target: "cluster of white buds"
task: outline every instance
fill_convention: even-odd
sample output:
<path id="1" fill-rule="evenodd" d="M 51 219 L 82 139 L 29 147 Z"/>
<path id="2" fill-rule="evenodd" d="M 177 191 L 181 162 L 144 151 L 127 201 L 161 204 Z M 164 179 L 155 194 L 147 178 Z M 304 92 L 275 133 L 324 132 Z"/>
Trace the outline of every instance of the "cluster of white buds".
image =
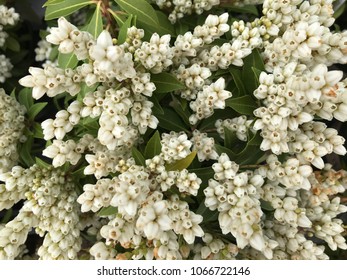
<path id="1" fill-rule="evenodd" d="M 58 49 L 60 53 L 66 54 L 71 53 L 75 53 L 78 59 L 82 60 L 88 58 L 88 50 L 93 43 L 92 37 L 90 33 L 83 31 L 79 31 L 78 28 L 66 20 L 66 19 L 62 17 L 58 19 L 58 27 L 51 27 L 49 36 L 47 34 L 46 40 L 54 45 L 59 45 Z"/>
<path id="2" fill-rule="evenodd" d="M 4 26 L 5 25 L 15 25 L 19 20 L 19 14 L 15 12 L 14 8 L 9 8 L 3 5 L 0 5 L 0 25 Z"/>
<path id="3" fill-rule="evenodd" d="M 78 197 L 77 202 L 81 204 L 81 211 L 84 212 L 92 211 L 93 212 L 97 212 L 100 208 L 109 206 L 111 199 L 114 195 L 115 191 L 114 187 L 110 179 L 100 179 L 94 184 L 85 184 L 83 187 L 83 193 Z"/>
<path id="4" fill-rule="evenodd" d="M 198 64 L 193 64 L 187 69 L 182 63 L 175 72 L 177 79 L 185 85 L 186 89 L 179 91 L 181 97 L 187 100 L 191 100 L 196 99 L 198 91 L 203 89 L 204 85 L 210 84 L 208 79 L 211 75 L 211 70 L 205 67 L 202 67 Z"/>
<path id="5" fill-rule="evenodd" d="M 20 213 L 12 220 L 5 225 L 0 225 L 0 260 L 12 260 L 16 258 L 22 251 L 22 247 L 27 238 L 28 233 L 35 222 L 37 222 L 37 218 L 32 216 L 30 212 L 20 211 Z"/>
<path id="6" fill-rule="evenodd" d="M 200 260 L 234 260 L 237 254 L 238 254 L 238 250 L 237 246 L 231 243 L 225 243 L 222 239 L 216 238 L 210 233 L 206 233 L 202 238 L 204 244 L 199 243 L 194 245 L 193 250 L 195 254 L 193 259 Z"/>
<path id="7" fill-rule="evenodd" d="M 190 63 L 189 57 L 195 57 L 197 54 L 197 50 L 198 48 L 203 46 L 203 40 L 200 38 L 195 37 L 192 33 L 193 32 L 188 31 L 182 35 L 178 35 L 175 41 L 174 46 L 174 51 L 173 64 L 176 65 L 189 65 Z"/>
<path id="8" fill-rule="evenodd" d="M 70 95 L 75 96 L 80 90 L 80 86 L 78 82 L 75 82 L 74 77 L 75 73 L 72 69 L 68 68 L 64 70 L 50 65 L 46 65 L 43 69 L 36 67 L 30 67 L 29 70 L 30 75 L 28 75 L 19 80 L 19 82 L 22 86 L 29 87 L 33 88 L 32 96 L 36 99 L 40 98 L 45 94 L 51 97 L 53 97 L 64 92 L 68 92 Z"/>
<path id="9" fill-rule="evenodd" d="M 297 0 L 289 3 L 275 3 L 275 1 L 265 1 L 263 8 L 263 12 L 268 19 L 280 27 L 283 33 L 272 42 L 266 42 L 264 54 L 266 63 L 266 69 L 270 71 L 276 66 L 284 67 L 288 62 L 295 61 L 299 61 L 310 66 L 320 63 L 330 65 L 334 63 L 346 63 L 346 58 L 345 56 L 347 41 L 346 33 L 333 33 L 328 29 L 334 22 L 332 5 L 332 1 L 328 1 L 313 3 L 307 1 Z M 295 6 L 301 3 L 300 7 Z"/>
<path id="10" fill-rule="evenodd" d="M 225 82 L 224 78 L 219 78 L 217 81 L 207 86 L 207 85 L 203 87 L 203 90 L 198 92 L 196 100 L 190 102 L 190 108 L 195 112 L 189 118 L 190 123 L 194 125 L 200 120 L 207 118 L 213 114 L 215 109 L 225 109 L 225 100 L 231 97 L 232 93 L 229 91 L 225 90 Z"/>
<path id="11" fill-rule="evenodd" d="M 192 150 L 198 151 L 197 152 L 197 156 L 199 161 L 203 161 L 212 159 L 215 160 L 219 157 L 215 149 L 215 142 L 214 138 L 210 137 L 207 136 L 207 133 L 202 133 L 198 130 L 194 130 L 193 133 L 193 137 L 190 139 L 193 144 Z"/>
<path id="12" fill-rule="evenodd" d="M 19 228 L 17 236 L 18 238 L 17 242 L 13 239 L 10 253 L 6 254 L 5 258 L 12 259 L 16 256 L 17 249 L 26 239 L 26 235 L 32 226 L 40 236 L 45 236 L 42 246 L 38 250 L 38 254 L 41 259 L 75 259 L 80 248 L 81 243 L 80 234 L 81 227 L 79 223 L 79 207 L 76 201 L 77 198 L 76 187 L 70 178 L 59 169 L 47 169 L 34 165 L 24 171 L 22 168 L 14 167 L 11 172 L 3 174 L 1 180 L 4 180 L 6 189 L 11 189 L 11 185 L 18 185 L 17 187 L 13 186 L 12 189 L 16 192 L 21 189 L 24 181 L 26 190 L 25 195 L 26 200 L 20 212 L 25 216 L 29 215 L 31 219 L 20 219 L 17 224 Z M 17 218 L 15 218 L 10 224 L 15 223 Z M 15 235 L 8 231 L 9 234 L 15 238 Z M 26 234 L 20 231 L 25 228 Z M 6 236 L 5 233 L 0 236 Z M 0 249 L 4 246 L 0 245 Z M 30 226 L 24 226 L 30 224 Z"/>
<path id="13" fill-rule="evenodd" d="M 173 50 L 170 46 L 170 42 L 171 36 L 167 34 L 160 37 L 156 32 L 151 37 L 149 42 L 143 42 L 140 47 L 135 52 L 135 61 L 140 61 L 143 66 L 148 70 L 149 70 L 153 73 L 160 73 L 164 70 L 168 68 L 172 63 L 173 54 Z"/>
<path id="14" fill-rule="evenodd" d="M 303 189 L 308 190 L 312 187 L 309 181 L 309 178 L 313 172 L 311 165 L 304 164 L 300 162 L 297 158 L 289 158 L 283 163 L 280 162 L 276 156 L 272 154 L 266 160 L 267 166 L 261 167 L 266 174 L 266 177 L 271 181 L 277 181 L 289 189 L 297 190 L 298 189 Z"/>
<path id="15" fill-rule="evenodd" d="M 12 26 L 16 25 L 19 20 L 19 14 L 15 12 L 14 8 L 9 8 L 4 5 L 0 5 L 0 47 L 4 46 L 6 42 L 6 40 L 9 36 L 7 32 L 6 31 L 8 26 Z M 1 54 L 0 57 L 0 83 L 4 83 L 6 79 L 12 76 L 11 71 L 13 68 L 13 66 L 9 58 L 8 59 L 5 55 Z"/>
<path id="16" fill-rule="evenodd" d="M 169 202 L 169 216 L 173 223 L 173 229 L 176 234 L 181 234 L 185 240 L 188 244 L 193 244 L 196 237 L 200 237 L 204 236 L 204 232 L 199 225 L 202 221 L 203 217 L 189 210 L 189 206 L 187 202 L 181 201 L 177 195 L 172 195 Z"/>
<path id="17" fill-rule="evenodd" d="M 192 143 L 188 138 L 188 136 L 183 132 L 177 133 L 172 131 L 170 134 L 164 133 L 162 134 L 162 138 L 161 143 L 162 147 L 161 149 L 163 156 L 164 160 L 169 163 L 172 162 L 182 159 L 186 157 L 191 153 L 191 149 Z"/>
<path id="18" fill-rule="evenodd" d="M 240 115 L 242 116 L 231 119 L 223 119 L 225 120 L 220 119 L 216 121 L 215 126 L 220 136 L 220 137 L 224 139 L 224 132 L 225 128 L 231 131 L 236 133 L 237 138 L 242 141 L 247 141 L 248 136 L 247 135 L 247 131 L 252 130 L 251 125 L 253 121 L 254 120 L 248 120 L 246 115 Z"/>
<path id="19" fill-rule="evenodd" d="M 38 62 L 42 62 L 40 61 L 47 62 L 47 60 L 49 60 L 51 54 L 52 48 L 51 44 L 44 39 L 43 39 L 39 41 L 36 48 L 35 49 L 35 54 L 36 52 L 35 60 Z"/>
<path id="20" fill-rule="evenodd" d="M 342 136 L 338 135 L 337 129 L 332 128 L 328 128 L 326 124 L 321 122 L 309 122 L 311 123 L 304 124 L 301 129 L 298 130 L 289 134 L 289 138 L 292 142 L 289 142 L 289 152 L 297 155 L 296 156 L 302 163 L 306 164 L 310 163 L 321 170 L 324 166 L 324 162 L 322 158 L 323 157 L 328 154 L 334 153 L 340 155 L 346 155 L 346 149 L 344 146 L 345 140 Z"/>
<path id="21" fill-rule="evenodd" d="M 0 174 L 9 171 L 17 162 L 19 154 L 17 150 L 19 142 L 23 142 L 27 139 L 23 134 L 23 130 L 25 126 L 25 120 L 24 115 L 26 111 L 25 107 L 21 105 L 12 97 L 6 94 L 4 90 L 0 88 Z"/>
<path id="22" fill-rule="evenodd" d="M 181 0 L 151 0 L 161 9 L 169 9 L 171 12 L 168 17 L 173 25 L 178 19 L 183 18 L 187 14 L 189 15 L 193 13 L 200 14 L 211 9 L 212 7 L 220 4 L 220 0 L 191 0 L 187 1 Z"/>
<path id="23" fill-rule="evenodd" d="M 2 53 L 0 56 L 0 83 L 4 83 L 6 79 L 12 76 L 11 71 L 13 68 L 13 66 L 9 59 L 4 55 Z"/>
<path id="24" fill-rule="evenodd" d="M 117 79 L 118 81 L 122 81 L 126 79 L 135 77 L 136 73 L 134 67 L 134 63 L 132 59 L 132 54 L 123 50 L 120 46 L 113 45 L 113 41 L 111 36 L 108 31 L 104 30 L 98 37 L 96 43 L 90 47 L 89 52 L 90 57 L 93 61 L 94 73 L 97 75 L 110 79 Z"/>
<path id="25" fill-rule="evenodd" d="M 77 153 L 76 150 L 77 145 L 76 142 L 71 139 L 70 139 L 66 141 L 58 140 L 53 140 L 53 143 L 45 149 L 43 150 L 42 154 L 47 157 L 53 159 L 52 164 L 55 167 L 59 167 L 63 165 L 67 162 L 69 162 L 73 165 L 76 165 L 79 160 L 80 160 L 81 156 L 81 154 Z"/>
<path id="26" fill-rule="evenodd" d="M 203 191 L 206 197 L 205 202 L 206 207 L 212 210 L 218 210 L 219 214 L 219 224 L 223 234 L 232 233 L 236 240 L 238 247 L 242 249 L 249 245 L 259 251 L 266 253 L 265 239 L 260 222 L 263 214 L 259 199 L 262 192 L 261 188 L 264 183 L 264 179 L 261 175 L 248 172 L 236 173 L 237 169 L 237 165 L 233 166 L 227 155 L 223 155 L 222 161 L 212 166 L 215 172 L 216 178 L 225 178 L 218 181 L 210 179 L 208 183 L 208 187 Z"/>

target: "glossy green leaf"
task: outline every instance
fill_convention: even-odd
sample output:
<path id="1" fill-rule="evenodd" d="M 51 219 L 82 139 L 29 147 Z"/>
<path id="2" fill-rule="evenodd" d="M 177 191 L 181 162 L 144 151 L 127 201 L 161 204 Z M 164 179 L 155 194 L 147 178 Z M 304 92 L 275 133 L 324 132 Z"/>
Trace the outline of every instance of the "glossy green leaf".
<path id="1" fill-rule="evenodd" d="M 34 103 L 34 101 L 32 95 L 32 89 L 27 88 L 23 88 L 19 93 L 18 98 L 19 103 L 25 106 L 28 111 L 30 108 Z"/>
<path id="2" fill-rule="evenodd" d="M 21 146 L 19 154 L 20 156 L 20 160 L 28 167 L 32 166 L 35 162 L 31 154 L 32 147 L 33 141 L 33 139 L 30 135 L 27 139 L 27 141 Z"/>
<path id="3" fill-rule="evenodd" d="M 228 10 L 235 13 L 242 14 L 251 14 L 257 16 L 258 16 L 258 11 L 256 7 L 257 6 L 251 5 L 247 5 L 238 7 L 233 4 L 232 5 L 232 0 L 231 3 L 225 2 L 226 3 L 221 5 L 224 7 L 228 7 Z"/>
<path id="4" fill-rule="evenodd" d="M 41 126 L 40 124 L 35 122 L 33 125 L 33 134 L 34 138 L 43 139 L 44 139 L 43 131 Z"/>
<path id="5" fill-rule="evenodd" d="M 208 208 L 205 205 L 205 201 L 202 201 L 199 206 L 196 212 L 196 214 L 198 214 L 202 216 L 203 218 L 203 223 L 211 222 L 219 220 L 218 219 L 219 212 L 217 210 L 213 211 L 212 211 Z"/>
<path id="6" fill-rule="evenodd" d="M 119 31 L 118 38 L 118 44 L 123 44 L 125 41 L 127 37 L 127 32 L 129 27 L 130 28 L 132 24 L 133 15 L 129 15 L 129 16 L 122 26 L 121 27 Z"/>
<path id="7" fill-rule="evenodd" d="M 149 99 L 149 101 L 150 101 L 155 105 L 152 108 L 152 112 L 156 115 L 158 114 L 163 115 L 164 113 L 164 111 L 161 105 L 158 100 L 157 96 L 159 95 L 157 94 L 152 95 Z"/>
<path id="8" fill-rule="evenodd" d="M 160 154 L 162 146 L 161 144 L 161 140 L 159 131 L 156 131 L 150 139 L 147 144 L 145 148 L 144 155 L 145 158 L 148 159 L 152 158 L 157 155 Z"/>
<path id="9" fill-rule="evenodd" d="M 244 59 L 244 64 L 242 72 L 242 80 L 246 90 L 248 94 L 253 94 L 253 91 L 258 87 L 259 83 L 258 75 L 254 72 L 253 68 L 257 69 L 261 71 L 265 71 L 265 68 L 263 60 L 258 49 L 254 49 L 251 54 Z"/>
<path id="10" fill-rule="evenodd" d="M 108 9 L 108 11 L 113 17 L 116 21 L 118 25 L 118 27 L 119 27 L 123 26 L 128 16 L 125 12 L 119 11 L 113 11 L 112 9 Z"/>
<path id="11" fill-rule="evenodd" d="M 132 156 L 135 160 L 135 163 L 138 165 L 145 166 L 145 159 L 141 152 L 135 147 L 132 147 Z"/>
<path id="12" fill-rule="evenodd" d="M 29 119 L 32 120 L 39 114 L 48 103 L 46 102 L 42 102 L 40 103 L 36 103 L 31 106 L 28 112 Z"/>
<path id="13" fill-rule="evenodd" d="M 75 54 L 71 53 L 69 54 L 65 54 L 59 53 L 58 58 L 58 63 L 59 67 L 63 69 L 72 68 L 72 69 L 77 66 L 78 62 L 78 60 Z"/>
<path id="14" fill-rule="evenodd" d="M 92 18 L 88 26 L 86 31 L 93 35 L 94 38 L 96 39 L 103 29 L 103 24 L 101 11 L 100 6 L 101 2 L 99 2 L 95 10 Z"/>
<path id="15" fill-rule="evenodd" d="M 215 148 L 218 154 L 221 155 L 222 153 L 226 153 L 230 159 L 232 159 L 236 157 L 236 155 L 232 150 L 220 145 L 216 144 L 215 143 Z"/>
<path id="16" fill-rule="evenodd" d="M 227 106 L 231 108 L 237 112 L 243 115 L 246 115 L 253 116 L 253 112 L 256 108 L 257 110 L 257 105 L 255 101 L 248 95 L 244 95 L 246 96 L 243 96 L 235 98 L 230 98 L 226 100 L 226 106 Z"/>
<path id="17" fill-rule="evenodd" d="M 172 171 L 176 170 L 180 171 L 184 169 L 188 168 L 194 159 L 196 155 L 196 151 L 193 151 L 185 158 L 177 161 L 173 163 L 166 165 L 166 170 L 168 171 Z"/>
<path id="18" fill-rule="evenodd" d="M 147 37 L 148 40 L 152 34 L 155 33 L 160 34 L 158 35 L 162 36 L 166 34 L 170 34 L 171 36 L 175 36 L 175 30 L 173 26 L 164 13 L 160 11 L 155 11 L 160 24 L 153 25 L 146 22 L 140 21 L 138 22 L 138 26 L 143 29 L 145 30 L 145 35 L 149 35 Z"/>
<path id="19" fill-rule="evenodd" d="M 229 67 L 229 71 L 232 76 L 234 82 L 237 88 L 238 92 L 238 96 L 241 95 L 241 96 L 246 95 L 246 89 L 244 85 L 244 81 L 242 79 L 242 73 L 241 69 L 238 68 L 234 66 L 230 66 L 232 67 Z"/>
<path id="20" fill-rule="evenodd" d="M 273 211 L 276 210 L 272 207 L 271 202 L 260 199 L 261 204 L 261 208 L 267 211 Z"/>
<path id="21" fill-rule="evenodd" d="M 236 143 L 240 141 L 237 137 L 236 134 L 236 132 L 230 130 L 226 127 L 224 127 L 224 146 L 232 150 Z"/>
<path id="22" fill-rule="evenodd" d="M 8 36 L 6 39 L 5 44 L 6 48 L 7 48 L 12 51 L 17 52 L 21 51 L 20 50 L 20 45 L 18 41 L 19 40 L 17 40 L 11 36 Z"/>
<path id="23" fill-rule="evenodd" d="M 151 77 L 151 81 L 155 84 L 156 88 L 156 93 L 166 93 L 182 89 L 186 88 L 185 87 L 181 82 L 179 82 L 175 76 L 171 74 L 163 72 L 164 73 L 156 74 L 152 74 Z"/>
<path id="24" fill-rule="evenodd" d="M 35 157 L 35 161 L 37 165 L 43 168 L 47 169 L 51 167 L 52 167 L 52 165 L 48 163 L 37 157 Z"/>
<path id="25" fill-rule="evenodd" d="M 177 132 L 184 131 L 188 132 L 187 127 L 176 112 L 169 108 L 163 108 L 164 114 L 162 115 L 156 115 L 156 116 L 159 121 L 159 122 L 158 126 L 170 131 L 175 131 Z"/>
<path id="26" fill-rule="evenodd" d="M 43 5 L 43 7 L 48 7 L 46 6 L 57 4 L 62 2 L 66 0 L 47 0 Z"/>
<path id="27" fill-rule="evenodd" d="M 135 15 L 139 21 L 143 22 L 150 25 L 154 25 L 155 26 L 160 24 L 156 13 L 154 9 L 147 1 L 143 0 L 131 0 L 133 1 L 125 0 L 115 0 L 115 2 L 119 5 L 121 9 L 129 14 Z"/>
<path id="28" fill-rule="evenodd" d="M 95 2 L 91 0 L 64 0 L 66 1 L 61 1 L 49 4 L 46 9 L 45 16 L 45 20 L 49 20 L 61 17 L 64 17 L 71 14 L 76 11 L 86 6 L 91 4 L 95 4 Z"/>
<path id="29" fill-rule="evenodd" d="M 180 100 L 173 95 L 172 96 L 172 101 L 170 104 L 171 106 L 181 118 L 187 126 L 190 126 L 189 117 L 191 114 L 188 109 L 188 106 L 183 106 L 183 102 L 187 103 L 187 101 L 183 99 L 184 100 Z"/>
<path id="30" fill-rule="evenodd" d="M 102 208 L 98 213 L 98 216 L 107 216 L 114 215 L 118 213 L 118 208 L 116 207 L 110 206 Z"/>

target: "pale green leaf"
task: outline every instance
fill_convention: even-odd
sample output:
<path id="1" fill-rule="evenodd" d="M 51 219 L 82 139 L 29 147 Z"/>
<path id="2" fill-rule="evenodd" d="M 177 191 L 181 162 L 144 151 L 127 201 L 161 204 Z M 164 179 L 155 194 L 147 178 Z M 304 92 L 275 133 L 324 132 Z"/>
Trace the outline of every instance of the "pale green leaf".
<path id="1" fill-rule="evenodd" d="M 169 171 L 173 171 L 177 170 L 180 171 L 184 169 L 188 168 L 194 159 L 196 155 L 196 151 L 192 151 L 186 158 L 173 162 L 175 163 L 167 164 L 166 166 L 166 170 Z"/>
<path id="2" fill-rule="evenodd" d="M 98 213 L 98 216 L 107 216 L 114 215 L 118 213 L 118 208 L 111 206 L 110 206 L 102 208 Z"/>
<path id="3" fill-rule="evenodd" d="M 49 20 L 61 17 L 64 17 L 71 14 L 76 11 L 90 4 L 95 4 L 95 2 L 91 0 L 65 0 L 65 1 L 53 3 L 47 6 L 45 14 L 45 20 Z"/>
<path id="4" fill-rule="evenodd" d="M 149 3 L 144 0 L 131 0 L 133 1 L 125 0 L 115 0 L 115 2 L 119 5 L 122 10 L 137 17 L 138 20 L 147 24 L 157 26 L 155 25 L 160 25 L 157 15 L 154 9 Z"/>
<path id="5" fill-rule="evenodd" d="M 35 161 L 37 165 L 43 168 L 47 169 L 51 167 L 52 167 L 51 164 L 48 163 L 37 157 L 35 157 Z"/>
<path id="6" fill-rule="evenodd" d="M 64 69 L 71 68 L 73 69 L 78 64 L 78 60 L 75 54 L 71 53 L 69 54 L 65 54 L 59 53 L 58 58 L 58 64 L 60 68 Z"/>
<path id="7" fill-rule="evenodd" d="M 129 16 L 122 26 L 121 27 L 119 31 L 118 38 L 118 44 L 122 44 L 126 41 L 128 28 L 132 27 L 131 26 L 131 24 L 133 17 L 133 15 L 129 15 Z"/>
<path id="8" fill-rule="evenodd" d="M 96 39 L 101 32 L 102 32 L 103 28 L 102 14 L 101 13 L 100 6 L 101 2 L 99 2 L 95 10 L 92 18 L 88 26 L 86 31 L 93 35 L 94 38 Z"/>

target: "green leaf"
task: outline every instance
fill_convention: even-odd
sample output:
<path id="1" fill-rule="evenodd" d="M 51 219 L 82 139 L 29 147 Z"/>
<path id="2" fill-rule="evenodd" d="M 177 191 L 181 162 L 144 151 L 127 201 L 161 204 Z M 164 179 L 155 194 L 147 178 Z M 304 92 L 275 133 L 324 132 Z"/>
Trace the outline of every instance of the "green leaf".
<path id="1" fill-rule="evenodd" d="M 35 161 L 37 165 L 43 168 L 47 169 L 51 167 L 52 167 L 52 165 L 48 163 L 47 163 L 41 159 L 37 157 L 35 157 Z"/>
<path id="2" fill-rule="evenodd" d="M 27 88 L 23 88 L 19 93 L 18 99 L 19 103 L 25 106 L 27 110 L 27 112 L 34 103 L 32 95 L 32 89 Z"/>
<path id="3" fill-rule="evenodd" d="M 231 160 L 236 157 L 236 154 L 231 150 L 223 146 L 216 144 L 215 143 L 215 147 L 218 154 L 221 155 L 222 153 L 226 153 Z"/>
<path id="4" fill-rule="evenodd" d="M 209 222 L 217 221 L 218 219 L 219 212 L 215 210 L 216 211 L 211 211 L 210 209 L 205 206 L 205 201 L 202 201 L 199 206 L 196 212 L 196 214 L 198 214 L 202 216 L 203 217 L 203 221 L 204 223 Z"/>
<path id="5" fill-rule="evenodd" d="M 232 67 L 229 67 L 229 71 L 233 78 L 233 80 L 236 86 L 238 91 L 238 95 L 242 95 L 240 96 L 246 95 L 246 89 L 243 82 L 242 77 L 242 73 L 241 69 L 238 68 L 234 66 L 230 66 Z"/>
<path id="6" fill-rule="evenodd" d="M 256 108 L 257 110 L 257 105 L 255 101 L 248 95 L 244 95 L 246 96 L 243 96 L 235 98 L 230 98 L 226 100 L 226 106 L 230 107 L 231 108 L 237 112 L 243 115 L 246 115 L 253 116 L 253 112 Z"/>
<path id="7" fill-rule="evenodd" d="M 112 9 L 108 9 L 108 13 L 109 11 L 112 16 L 113 16 L 116 21 L 118 25 L 118 27 L 119 27 L 123 26 L 127 18 L 127 14 L 123 12 L 119 11 L 113 11 Z"/>
<path id="8" fill-rule="evenodd" d="M 257 6 L 251 5 L 247 5 L 238 7 L 231 3 L 230 3 L 227 2 L 222 4 L 223 7 L 227 7 L 229 11 L 240 14 L 251 14 L 257 16 L 258 16 L 258 11 L 256 7 Z"/>
<path id="9" fill-rule="evenodd" d="M 10 36 L 6 38 L 5 45 L 7 48 L 15 52 L 19 52 L 20 50 L 20 45 L 18 41 L 14 38 L 11 36 Z"/>
<path id="10" fill-rule="evenodd" d="M 175 36 L 175 30 L 173 26 L 164 13 L 160 11 L 155 11 L 159 22 L 160 22 L 160 24 L 152 25 L 146 22 L 140 21 L 139 20 L 138 26 L 146 31 L 146 35 L 152 35 L 153 33 L 157 33 L 161 36 L 168 34 Z"/>
<path id="11" fill-rule="evenodd" d="M 141 152 L 135 147 L 132 147 L 132 156 L 135 160 L 135 163 L 138 165 L 145 166 L 145 159 Z"/>
<path id="12" fill-rule="evenodd" d="M 35 122 L 33 125 L 33 137 L 36 138 L 40 139 L 44 139 L 43 131 L 41 126 L 40 124 Z"/>
<path id="13" fill-rule="evenodd" d="M 336 9 L 333 15 L 334 18 L 336 19 L 340 17 L 344 12 L 346 8 L 346 3 L 343 3 L 343 4 L 339 6 L 337 10 Z"/>
<path id="14" fill-rule="evenodd" d="M 114 215 L 118 213 L 118 209 L 117 207 L 109 206 L 108 207 L 104 207 L 98 212 L 98 216 L 107 216 Z"/>
<path id="15" fill-rule="evenodd" d="M 182 89 L 186 88 L 185 87 L 181 82 L 179 82 L 175 76 L 171 74 L 163 72 L 164 73 L 156 74 L 152 74 L 151 77 L 151 81 L 155 84 L 156 88 L 156 93 L 166 93 Z"/>
<path id="16" fill-rule="evenodd" d="M 155 105 L 152 107 L 152 111 L 154 114 L 158 114 L 163 115 L 164 113 L 163 109 L 158 100 L 157 95 L 153 95 L 149 98 L 149 102 L 150 101 Z"/>
<path id="17" fill-rule="evenodd" d="M 71 68 L 73 69 L 78 64 L 78 60 L 75 54 L 71 53 L 69 54 L 65 54 L 59 53 L 58 58 L 58 64 L 60 68 L 64 69 Z"/>
<path id="18" fill-rule="evenodd" d="M 42 103 L 37 103 L 32 105 L 29 110 L 28 113 L 29 119 L 32 120 L 41 112 L 41 110 L 49 103 L 45 102 L 40 102 Z"/>
<path id="19" fill-rule="evenodd" d="M 239 140 L 236 135 L 236 132 L 230 130 L 226 127 L 224 127 L 224 146 L 229 149 L 233 150 L 233 148 L 238 141 L 239 143 Z"/>
<path id="20" fill-rule="evenodd" d="M 131 0 L 133 1 L 125 0 L 115 0 L 115 2 L 119 5 L 121 9 L 129 14 L 135 15 L 139 21 L 143 22 L 147 24 L 157 26 L 155 25 L 160 25 L 157 15 L 154 9 L 147 1 L 143 0 Z"/>
<path id="21" fill-rule="evenodd" d="M 118 38 L 118 44 L 122 44 L 126 41 L 128 28 L 130 28 L 132 23 L 133 15 L 129 15 L 129 16 L 122 26 L 121 27 L 119 31 Z"/>
<path id="22" fill-rule="evenodd" d="M 268 211 L 273 211 L 276 209 L 274 209 L 269 201 L 267 201 L 260 199 L 261 204 L 261 208 Z"/>
<path id="23" fill-rule="evenodd" d="M 189 166 L 192 162 L 194 159 L 196 155 L 196 151 L 193 151 L 185 158 L 177 161 L 173 163 L 169 164 L 166 165 L 166 170 L 168 171 L 172 171 L 176 170 L 180 171 L 189 167 Z"/>
<path id="24" fill-rule="evenodd" d="M 57 4 L 62 2 L 66 0 L 47 0 L 46 3 L 44 3 L 42 7 L 48 7 L 46 6 Z"/>
<path id="25" fill-rule="evenodd" d="M 86 31 L 93 35 L 94 38 L 96 39 L 103 29 L 103 24 L 101 10 L 100 8 L 101 2 L 98 2 L 96 9 L 90 22 L 88 25 L 87 29 Z"/>
<path id="26" fill-rule="evenodd" d="M 157 155 L 160 154 L 162 146 L 161 145 L 161 140 L 159 131 L 156 131 L 150 139 L 147 144 L 145 148 L 144 155 L 145 158 L 148 159 L 152 158 Z"/>
<path id="27" fill-rule="evenodd" d="M 156 115 L 156 116 L 159 121 L 159 122 L 158 126 L 170 131 L 174 131 L 178 132 L 183 131 L 187 132 L 188 130 L 184 123 L 183 123 L 181 119 L 177 114 L 176 112 L 169 108 L 163 108 L 164 114 L 162 115 Z"/>
<path id="28" fill-rule="evenodd" d="M 186 102 L 188 101 L 184 100 L 181 101 L 173 95 L 172 94 L 172 99 L 173 99 L 171 103 L 170 104 L 171 108 L 172 106 L 176 112 L 182 119 L 187 126 L 191 126 L 190 125 L 189 119 L 190 113 L 188 109 L 188 106 L 185 106 L 185 108 L 183 108 L 182 102 Z"/>
<path id="29" fill-rule="evenodd" d="M 259 86 L 259 76 L 254 72 L 253 68 L 255 68 L 261 71 L 265 71 L 265 68 L 263 60 L 258 49 L 254 49 L 251 54 L 244 59 L 244 64 L 242 74 L 242 80 L 244 83 L 244 85 L 248 94 L 253 94 L 254 90 Z"/>
<path id="30" fill-rule="evenodd" d="M 33 138 L 29 136 L 26 142 L 21 146 L 19 154 L 20 156 L 20 158 L 27 167 L 28 167 L 32 166 L 35 162 L 31 154 L 32 146 L 33 142 Z"/>
<path id="31" fill-rule="evenodd" d="M 52 2 L 47 6 L 45 14 L 45 21 L 61 17 L 64 17 L 71 14 L 76 11 L 90 4 L 95 4 L 95 2 L 90 0 L 67 0 L 63 1 L 55 1 L 53 4 Z"/>

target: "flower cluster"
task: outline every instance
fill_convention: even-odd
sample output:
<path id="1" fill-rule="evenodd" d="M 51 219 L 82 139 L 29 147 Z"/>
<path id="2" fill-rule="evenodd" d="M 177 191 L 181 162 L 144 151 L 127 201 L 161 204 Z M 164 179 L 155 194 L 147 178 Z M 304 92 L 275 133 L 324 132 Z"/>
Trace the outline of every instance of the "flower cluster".
<path id="1" fill-rule="evenodd" d="M 18 146 L 19 142 L 24 142 L 27 138 L 22 134 L 25 126 L 24 121 L 25 120 L 24 115 L 26 111 L 25 107 L 21 105 L 12 97 L 7 95 L 3 89 L 0 89 L 0 156 L 0 174 L 9 171 L 17 162 L 19 157 L 18 152 Z"/>
<path id="2" fill-rule="evenodd" d="M 343 160 L 337 156 L 346 154 L 345 139 L 339 134 L 347 120 L 347 79 L 335 64 L 347 62 L 347 32 L 334 31 L 332 0 L 271 0 L 227 1 L 211 0 L 141 0 L 143 4 L 163 21 L 163 26 L 154 26 L 144 20 L 148 14 L 129 16 L 125 22 L 102 1 L 94 7 L 96 16 L 83 18 L 83 28 L 72 18 L 60 17 L 36 50 L 36 60 L 45 62 L 42 67 L 30 67 L 28 75 L 18 81 L 21 85 L 32 89 L 33 99 L 50 98 L 48 116 L 41 124 L 43 134 L 33 125 L 35 132 L 25 132 L 41 150 L 35 164 L 29 165 L 25 154 L 19 155 L 16 144 L 26 140 L 23 134 L 25 109 L 0 90 L 0 182 L 0 211 L 22 204 L 18 214 L 5 224 L 0 224 L 0 259 L 22 258 L 27 237 L 32 228 L 43 240 L 34 253 L 41 259 L 159 259 L 329 259 L 326 248 L 347 250 L 342 215 L 347 210 L 343 196 L 347 188 L 347 171 L 335 171 Z M 248 15 L 238 16 L 230 6 L 257 5 L 262 3 L 261 15 L 248 23 Z M 220 4 L 216 13 L 186 21 L 181 17 L 210 10 Z M 49 61 L 53 47 L 58 50 L 59 59 L 53 63 Z M 121 5 L 115 4 L 125 15 L 129 12 Z M 98 14 L 111 18 L 98 21 Z M 0 27 L 0 44 L 5 38 Z"/>

